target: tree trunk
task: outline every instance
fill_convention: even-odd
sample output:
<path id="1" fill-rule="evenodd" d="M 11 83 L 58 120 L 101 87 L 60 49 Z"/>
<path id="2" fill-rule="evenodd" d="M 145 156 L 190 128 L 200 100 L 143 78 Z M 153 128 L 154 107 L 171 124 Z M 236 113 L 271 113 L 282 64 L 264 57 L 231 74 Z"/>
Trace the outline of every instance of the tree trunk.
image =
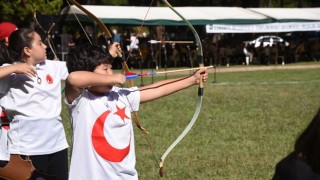
<path id="1" fill-rule="evenodd" d="M 270 7 L 271 5 L 271 0 L 261 0 L 260 3 L 260 7 Z"/>
<path id="2" fill-rule="evenodd" d="M 280 6 L 282 9 L 284 4 L 283 0 L 280 0 Z"/>

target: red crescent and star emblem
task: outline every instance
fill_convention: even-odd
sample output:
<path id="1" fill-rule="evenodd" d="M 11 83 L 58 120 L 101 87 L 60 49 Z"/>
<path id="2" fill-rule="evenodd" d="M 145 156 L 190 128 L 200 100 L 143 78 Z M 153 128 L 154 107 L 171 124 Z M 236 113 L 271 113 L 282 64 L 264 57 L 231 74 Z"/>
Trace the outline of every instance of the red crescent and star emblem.
<path id="1" fill-rule="evenodd" d="M 127 118 L 125 119 L 131 119 L 126 115 L 125 110 L 126 107 L 122 108 L 119 108 L 116 104 L 117 112 L 113 113 L 119 116 L 123 121 L 124 122 L 126 121 L 123 119 Z"/>
<path id="2" fill-rule="evenodd" d="M 103 112 L 97 119 L 94 124 L 92 131 L 92 140 L 93 146 L 97 154 L 98 154 L 103 158 L 111 162 L 121 162 L 128 154 L 130 149 L 131 133 L 130 134 L 130 139 L 127 146 L 125 148 L 121 149 L 113 147 L 108 141 L 107 138 L 104 133 L 104 125 L 106 120 L 110 113 L 110 110 Z M 117 110 L 114 114 L 119 116 L 124 123 L 125 119 L 129 119 L 130 118 L 126 115 L 125 110 L 126 107 L 122 108 L 117 107 L 116 105 Z"/>

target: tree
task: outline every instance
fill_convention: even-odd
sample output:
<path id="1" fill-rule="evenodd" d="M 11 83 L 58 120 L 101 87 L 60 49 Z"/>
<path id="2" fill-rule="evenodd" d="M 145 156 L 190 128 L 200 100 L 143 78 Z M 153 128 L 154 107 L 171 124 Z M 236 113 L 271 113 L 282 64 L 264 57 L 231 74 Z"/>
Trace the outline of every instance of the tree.
<path id="1" fill-rule="evenodd" d="M 32 21 L 33 23 L 33 15 L 34 11 L 40 12 L 43 15 L 56 15 L 60 12 L 61 6 L 63 2 L 62 0 L 10 0 L 0 0 L 0 10 L 1 8 L 0 17 L 0 21 L 7 21 L 12 22 L 17 25 L 20 26 L 28 26 Z"/>
<path id="2" fill-rule="evenodd" d="M 87 0 L 83 2 L 77 1 L 81 4 L 92 5 L 126 5 L 128 4 L 128 0 Z"/>

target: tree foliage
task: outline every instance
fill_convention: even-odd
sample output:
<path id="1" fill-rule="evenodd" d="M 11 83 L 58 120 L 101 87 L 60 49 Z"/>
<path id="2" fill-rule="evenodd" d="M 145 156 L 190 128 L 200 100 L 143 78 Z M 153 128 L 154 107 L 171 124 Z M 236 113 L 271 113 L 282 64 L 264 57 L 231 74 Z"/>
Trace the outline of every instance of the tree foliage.
<path id="1" fill-rule="evenodd" d="M 0 10 L 1 8 L 0 17 L 0 22 L 5 21 L 13 22 L 14 23 L 19 26 L 25 26 L 29 24 L 29 23 L 33 21 L 33 14 L 35 10 L 40 13 L 44 15 L 54 15 L 58 14 L 61 8 L 63 1 L 61 0 L 0 0 Z"/>
<path id="2" fill-rule="evenodd" d="M 128 0 L 97 0 L 97 3 L 95 4 L 100 5 L 126 5 L 128 4 Z"/>

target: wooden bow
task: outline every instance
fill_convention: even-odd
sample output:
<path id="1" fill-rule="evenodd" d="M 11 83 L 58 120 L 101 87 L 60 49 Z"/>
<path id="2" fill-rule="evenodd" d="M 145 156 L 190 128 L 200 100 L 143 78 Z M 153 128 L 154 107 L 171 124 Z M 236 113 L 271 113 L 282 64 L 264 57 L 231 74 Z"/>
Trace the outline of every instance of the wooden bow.
<path id="1" fill-rule="evenodd" d="M 103 31 L 105 34 L 106 38 L 110 40 L 110 42 L 114 42 L 112 40 L 112 36 L 109 30 L 108 29 L 101 20 L 94 15 L 78 3 L 77 1 L 73 0 L 68 0 L 69 2 L 73 4 L 85 13 L 94 20 L 97 24 Z M 132 112 L 133 118 L 138 128 L 141 130 L 146 134 L 148 134 L 148 131 L 141 125 L 139 120 L 138 117 L 138 113 L 136 112 Z M 122 53 L 120 52 L 118 52 L 118 56 L 122 58 L 122 64 L 123 70 L 125 73 L 129 73 L 130 71 L 126 62 L 122 57 Z M 133 87 L 133 80 L 127 80 L 128 84 L 128 88 Z"/>
<path id="2" fill-rule="evenodd" d="M 167 156 L 171 151 L 184 137 L 190 130 L 195 123 L 197 119 L 200 112 L 202 102 L 203 92 L 204 82 L 202 81 L 202 77 L 201 75 L 198 91 L 198 98 L 197 107 L 195 112 L 190 122 L 186 128 L 184 130 L 178 137 L 169 147 L 165 152 L 160 159 L 160 161 L 159 165 L 160 169 L 159 172 L 161 177 L 163 177 L 163 171 L 164 163 L 165 159 Z M 197 57 L 199 64 L 199 68 L 204 68 L 203 53 L 201 41 L 198 34 L 194 28 L 190 23 L 190 22 L 185 19 L 180 13 L 175 10 L 167 0 L 161 0 L 173 11 L 182 19 L 186 22 L 195 37 L 197 44 L 198 47 L 197 52 Z"/>
<path id="3" fill-rule="evenodd" d="M 44 32 L 46 36 L 46 40 L 48 43 L 48 45 L 50 49 L 54 56 L 53 60 L 54 59 L 55 60 L 59 60 L 59 59 L 55 51 L 55 47 L 51 37 L 51 32 L 53 28 L 55 25 L 55 23 L 53 22 L 49 29 L 47 31 L 43 29 L 43 28 L 37 19 L 36 13 L 37 14 L 35 10 L 34 12 L 34 20 L 37 26 Z"/>

